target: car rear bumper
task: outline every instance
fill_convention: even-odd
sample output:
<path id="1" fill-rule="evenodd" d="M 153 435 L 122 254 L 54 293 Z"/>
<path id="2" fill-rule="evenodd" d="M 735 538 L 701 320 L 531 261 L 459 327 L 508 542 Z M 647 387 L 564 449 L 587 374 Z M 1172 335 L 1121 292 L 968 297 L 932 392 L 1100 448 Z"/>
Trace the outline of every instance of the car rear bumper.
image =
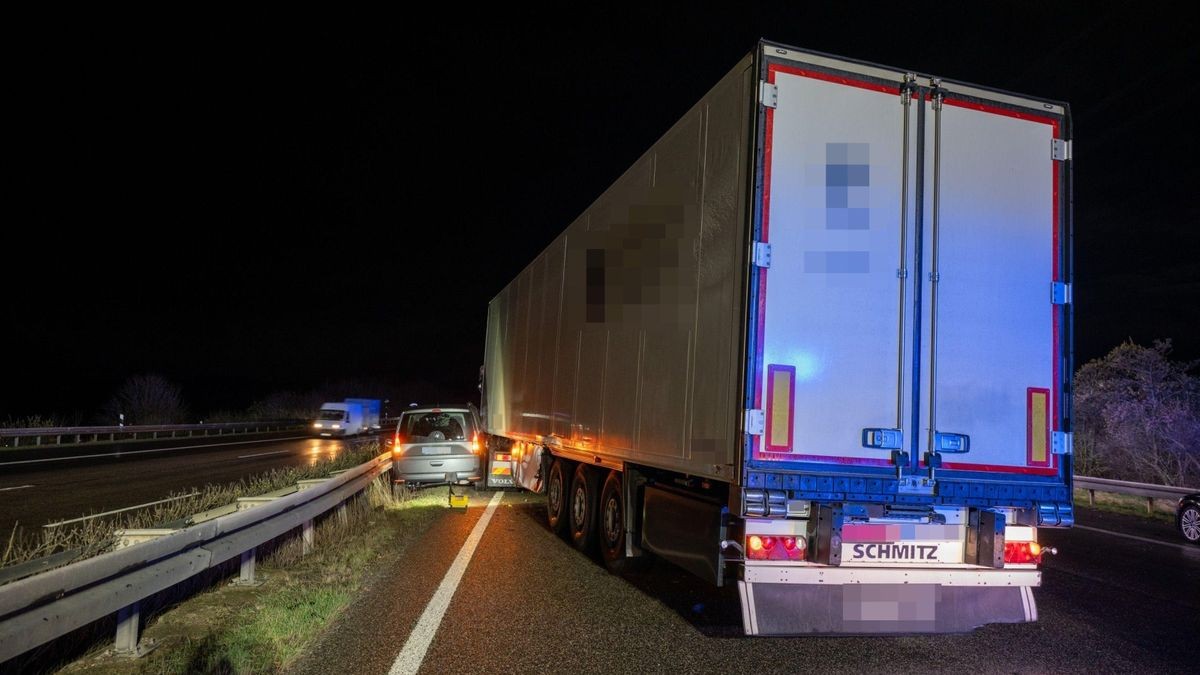
<path id="1" fill-rule="evenodd" d="M 439 458 L 419 457 L 395 459 L 393 463 L 394 478 L 397 483 L 416 483 L 423 484 L 464 483 L 481 481 L 480 460 L 477 456 L 463 457 L 445 456 Z"/>

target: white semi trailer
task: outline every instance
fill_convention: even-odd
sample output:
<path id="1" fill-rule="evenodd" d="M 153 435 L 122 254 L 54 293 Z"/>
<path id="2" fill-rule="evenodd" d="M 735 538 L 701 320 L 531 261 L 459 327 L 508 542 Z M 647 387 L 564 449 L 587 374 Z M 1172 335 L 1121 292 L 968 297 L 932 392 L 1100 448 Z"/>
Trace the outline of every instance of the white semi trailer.
<path id="1" fill-rule="evenodd" d="M 615 570 L 650 551 L 717 584 L 737 583 L 747 634 L 952 632 L 995 622 L 1034 621 L 1042 555 L 1037 529 L 1071 526 L 1071 118 L 1066 104 L 763 42 L 747 56 L 489 303 L 482 388 L 490 442 L 489 485 L 513 484 L 546 494 L 549 526 L 583 550 L 597 548 Z"/>

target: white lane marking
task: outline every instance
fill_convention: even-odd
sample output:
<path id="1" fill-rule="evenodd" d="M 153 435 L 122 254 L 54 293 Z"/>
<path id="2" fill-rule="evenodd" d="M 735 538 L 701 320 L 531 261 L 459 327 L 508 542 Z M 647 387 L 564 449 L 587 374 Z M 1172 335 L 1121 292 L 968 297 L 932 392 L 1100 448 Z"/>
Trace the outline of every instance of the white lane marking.
<path id="1" fill-rule="evenodd" d="M 251 454 L 238 456 L 239 459 L 259 457 L 273 455 L 283 454 L 293 452 L 290 450 L 282 450 L 279 451 Z"/>
<path id="2" fill-rule="evenodd" d="M 1168 542 L 1122 533 L 1086 526 L 1075 524 L 1073 528 L 1108 534 L 1114 536 L 1126 538 L 1159 545 L 1177 548 L 1189 552 L 1194 552 L 1196 547 Z"/>
<path id="3" fill-rule="evenodd" d="M 201 494 L 198 491 L 187 494 L 147 503 L 108 511 L 68 520 L 60 521 L 43 525 L 44 528 L 52 528 L 67 524 L 84 521 L 100 517 L 160 504 L 195 496 Z"/>
<path id="4" fill-rule="evenodd" d="M 35 485 L 29 484 L 25 485 L 0 488 L 0 492 L 7 491 L 25 489 L 35 487 Z"/>
<path id="5" fill-rule="evenodd" d="M 119 456 L 202 448 L 221 447 L 235 445 L 296 440 L 310 438 L 306 436 L 275 439 L 260 439 L 247 441 L 163 448 L 75 456 L 44 458 L 4 462 L 0 462 L 0 466 L 27 464 L 33 463 L 104 457 L 112 457 Z"/>
<path id="6" fill-rule="evenodd" d="M 389 671 L 389 675 L 416 674 L 447 610 L 451 600 L 474 552 L 491 518 L 502 498 L 503 493 L 497 491 L 493 496 L 484 513 L 467 538 L 409 636 L 396 660 Z"/>

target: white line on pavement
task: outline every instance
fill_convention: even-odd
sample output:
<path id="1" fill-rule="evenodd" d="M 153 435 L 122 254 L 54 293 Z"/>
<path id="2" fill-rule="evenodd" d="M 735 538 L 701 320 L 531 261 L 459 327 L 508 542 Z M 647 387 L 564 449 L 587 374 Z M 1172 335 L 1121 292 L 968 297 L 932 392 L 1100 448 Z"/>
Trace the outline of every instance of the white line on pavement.
<path id="1" fill-rule="evenodd" d="M 306 436 L 275 439 L 260 439 L 247 441 L 162 448 L 119 452 L 75 456 L 42 458 L 27 460 L 0 462 L 0 466 L 14 465 L 78 459 L 84 459 L 100 457 L 113 457 L 118 456 L 191 449 L 217 447 L 276 441 L 288 441 L 309 438 Z"/>
<path id="2" fill-rule="evenodd" d="M 201 493 L 197 491 L 187 494 L 147 503 L 108 511 L 68 520 L 60 521 L 43 525 L 44 528 L 51 528 L 60 526 L 66 524 L 88 520 L 95 518 L 141 508 L 178 500 L 198 495 Z"/>
<path id="3" fill-rule="evenodd" d="M 262 453 L 251 454 L 238 456 L 239 459 L 259 457 L 273 455 L 283 454 L 293 452 L 290 450 L 280 450 L 282 451 L 277 451 Z"/>
<path id="4" fill-rule="evenodd" d="M 1177 548 L 1189 552 L 1193 552 L 1196 548 L 1189 546 L 1168 542 L 1127 534 L 1086 526 L 1075 524 L 1073 528 L 1097 532 L 1140 541 L 1150 543 Z"/>
<path id="5" fill-rule="evenodd" d="M 389 671 L 389 675 L 401 675 L 416 674 L 448 608 L 452 598 L 472 556 L 482 537 L 483 533 L 502 498 L 503 493 L 497 491 L 493 496 L 483 514 L 467 538 L 409 636 L 396 660 Z"/>
<path id="6" fill-rule="evenodd" d="M 0 488 L 0 492 L 6 491 L 17 490 L 35 487 L 35 486 L 31 484 L 26 484 L 28 485 L 24 485 L 8 487 Z"/>

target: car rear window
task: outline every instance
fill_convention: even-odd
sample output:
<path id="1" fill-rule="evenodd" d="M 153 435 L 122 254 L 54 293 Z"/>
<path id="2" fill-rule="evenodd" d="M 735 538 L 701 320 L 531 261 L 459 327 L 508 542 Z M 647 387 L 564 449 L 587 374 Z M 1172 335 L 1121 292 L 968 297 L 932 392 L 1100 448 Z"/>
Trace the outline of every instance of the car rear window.
<path id="1" fill-rule="evenodd" d="M 466 412 L 448 411 L 416 411 L 403 413 L 399 422 L 398 433 L 402 442 L 462 441 L 471 439 L 475 432 L 470 416 Z"/>

